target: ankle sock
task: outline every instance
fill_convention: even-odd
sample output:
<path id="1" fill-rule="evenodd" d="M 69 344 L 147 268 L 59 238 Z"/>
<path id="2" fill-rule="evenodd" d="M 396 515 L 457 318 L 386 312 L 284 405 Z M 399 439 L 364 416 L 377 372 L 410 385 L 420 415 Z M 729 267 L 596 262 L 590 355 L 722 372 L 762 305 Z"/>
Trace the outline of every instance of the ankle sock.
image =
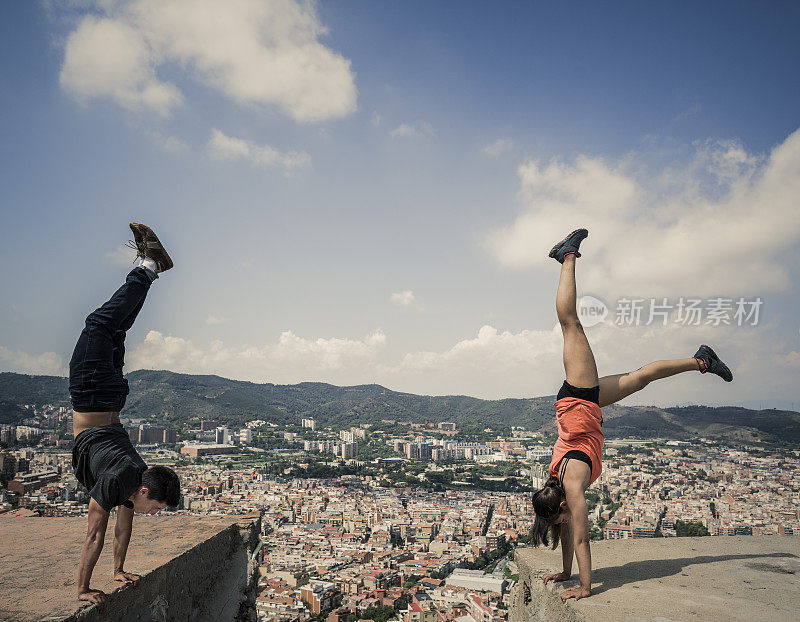
<path id="1" fill-rule="evenodd" d="M 148 269 L 156 274 L 158 271 L 158 266 L 157 262 L 150 258 L 146 257 L 139 257 L 137 260 L 137 266 Z"/>
<path id="2" fill-rule="evenodd" d="M 151 282 L 158 278 L 158 266 L 157 262 L 150 258 L 144 257 L 138 257 L 137 260 L 136 265 L 144 270 L 147 274 Z"/>

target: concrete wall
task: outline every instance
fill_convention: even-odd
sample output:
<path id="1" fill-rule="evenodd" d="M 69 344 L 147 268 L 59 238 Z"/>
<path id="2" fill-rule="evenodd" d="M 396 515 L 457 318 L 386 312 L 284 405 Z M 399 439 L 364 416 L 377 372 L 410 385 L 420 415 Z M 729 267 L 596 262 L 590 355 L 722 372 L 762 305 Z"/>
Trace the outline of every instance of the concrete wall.
<path id="1" fill-rule="evenodd" d="M 258 563 L 252 556 L 259 542 L 260 519 L 251 519 L 233 524 L 144 576 L 137 587 L 128 587 L 108 595 L 107 611 L 102 614 L 93 606 L 82 610 L 65 619 L 71 622 L 117 621 L 122 622 L 162 622 L 171 621 L 214 622 L 232 620 L 239 622 L 256 622 L 255 600 L 257 595 Z"/>
<path id="2" fill-rule="evenodd" d="M 591 546 L 592 560 L 592 595 L 588 598 L 561 603 L 560 595 L 563 590 L 579 584 L 577 563 L 573 562 L 573 576 L 568 582 L 543 584 L 542 576 L 562 570 L 561 550 L 523 548 L 516 551 L 515 560 L 519 569 L 519 581 L 513 589 L 510 622 L 605 622 L 609 620 L 692 622 L 724 620 L 728 622 L 760 620 L 798 622 L 800 615 L 800 536 L 734 536 L 730 537 L 654 538 L 593 542 Z"/>
<path id="3" fill-rule="evenodd" d="M 564 605 L 560 599 L 559 592 L 548 588 L 542 583 L 543 568 L 537 561 L 535 555 L 531 549 L 518 549 L 515 555 L 519 573 L 519 580 L 512 590 L 512 598 L 509 616 L 509 622 L 572 622 L 583 621 L 584 617 L 579 614 L 572 608 Z M 560 571 L 556 567 L 552 572 Z"/>

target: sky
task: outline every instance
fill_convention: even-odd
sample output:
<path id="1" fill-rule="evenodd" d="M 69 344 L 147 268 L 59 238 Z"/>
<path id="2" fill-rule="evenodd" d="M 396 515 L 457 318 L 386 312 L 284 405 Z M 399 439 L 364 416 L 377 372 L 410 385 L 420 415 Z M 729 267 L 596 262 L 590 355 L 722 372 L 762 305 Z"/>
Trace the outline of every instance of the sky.
<path id="1" fill-rule="evenodd" d="M 578 226 L 590 229 L 577 266 L 579 296 L 593 296 L 607 309 L 605 320 L 586 328 L 602 375 L 626 372 L 655 359 L 691 357 L 700 343 L 710 344 L 734 371 L 734 383 L 695 373 L 654 383 L 625 404 L 736 404 L 755 407 L 800 407 L 800 293 L 796 284 L 800 271 L 800 7 L 796 3 L 696 2 L 303 2 L 295 0 L 50 0 L 3 3 L 0 9 L 0 181 L 3 221 L 0 231 L 0 370 L 63 376 L 85 316 L 111 295 L 133 265 L 128 221 L 145 222 L 157 232 L 176 265 L 156 281 L 127 341 L 126 369 L 166 369 L 262 382 L 322 381 L 342 385 L 377 383 L 402 392 L 499 398 L 555 394 L 564 376 L 554 302 L 559 265 L 546 256 L 552 245 Z"/>

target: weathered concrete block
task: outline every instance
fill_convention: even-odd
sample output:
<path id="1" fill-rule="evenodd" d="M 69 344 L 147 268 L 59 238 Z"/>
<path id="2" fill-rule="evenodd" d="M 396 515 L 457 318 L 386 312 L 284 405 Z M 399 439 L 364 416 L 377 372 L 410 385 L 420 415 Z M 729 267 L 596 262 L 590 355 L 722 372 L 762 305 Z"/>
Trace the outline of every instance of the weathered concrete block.
<path id="1" fill-rule="evenodd" d="M 573 577 L 568 582 L 543 585 L 542 576 L 561 570 L 561 550 L 518 549 L 514 556 L 519 568 L 519 582 L 514 588 L 510 622 L 637 621 L 743 621 L 762 620 L 796 622 L 800 616 L 800 536 L 738 536 L 734 537 L 660 538 L 592 542 L 593 569 L 591 598 L 561 603 L 560 594 L 564 589 L 578 584 L 577 562 L 573 562 Z"/>
<path id="2" fill-rule="evenodd" d="M 0 586 L 0 619 L 22 621 L 47 619 L 74 622 L 92 622 L 97 620 L 127 622 L 163 622 L 170 621 L 213 622 L 224 620 L 255 622 L 258 573 L 258 563 L 253 554 L 259 543 L 261 518 L 175 516 L 135 521 L 133 541 L 129 550 L 127 569 L 143 575 L 138 587 L 129 586 L 111 591 L 119 585 L 108 581 L 111 543 L 107 541 L 92 584 L 108 593 L 106 612 L 100 613 L 95 606 L 84 606 L 76 599 L 74 578 L 86 519 L 28 519 L 24 522 L 0 521 L 0 536 L 5 530 L 19 538 L 39 534 L 45 541 L 41 547 L 28 547 L 28 558 L 22 546 L 13 555 L 0 555 L 0 570 L 26 569 L 14 583 Z M 67 557 L 47 546 L 50 533 L 56 536 L 60 532 L 72 549 Z M 59 585 L 47 584 L 48 575 L 57 576 L 59 572 L 73 576 Z M 26 577 L 38 575 L 41 582 L 26 583 Z"/>

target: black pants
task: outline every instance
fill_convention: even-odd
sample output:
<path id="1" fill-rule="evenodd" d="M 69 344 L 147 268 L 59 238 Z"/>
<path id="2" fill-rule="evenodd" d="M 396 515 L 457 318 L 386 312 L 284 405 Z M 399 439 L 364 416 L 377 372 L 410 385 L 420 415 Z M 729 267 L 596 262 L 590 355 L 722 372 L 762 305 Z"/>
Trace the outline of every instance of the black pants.
<path id="1" fill-rule="evenodd" d="M 128 275 L 125 282 L 106 303 L 89 315 L 76 345 L 70 364 L 69 390 L 73 408 L 76 412 L 119 411 L 124 406 L 128 392 L 128 383 L 122 373 L 124 361 L 126 331 L 130 329 L 143 305 L 152 282 L 150 274 L 143 268 L 134 268 Z"/>

